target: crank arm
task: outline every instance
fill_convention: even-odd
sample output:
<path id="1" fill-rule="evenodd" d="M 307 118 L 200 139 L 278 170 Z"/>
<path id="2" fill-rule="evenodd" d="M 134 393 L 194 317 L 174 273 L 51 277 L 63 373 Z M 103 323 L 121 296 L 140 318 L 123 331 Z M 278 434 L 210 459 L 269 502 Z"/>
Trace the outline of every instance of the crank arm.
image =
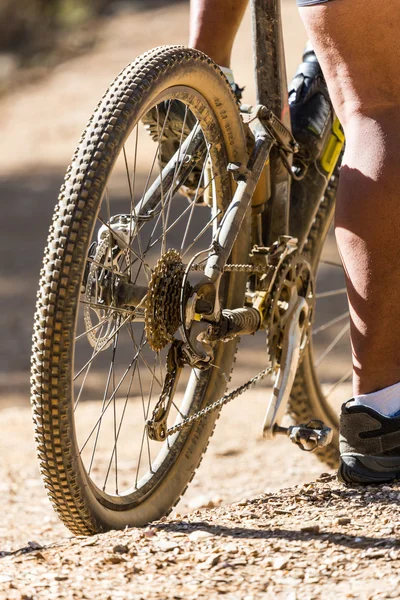
<path id="1" fill-rule="evenodd" d="M 287 404 L 289 399 L 300 358 L 303 333 L 309 308 L 305 298 L 299 297 L 295 305 L 293 310 L 286 323 L 283 343 L 284 347 L 282 354 L 281 364 L 267 411 L 263 426 L 263 436 L 267 439 L 271 439 L 276 435 L 275 426 L 279 424 L 285 413 Z"/>

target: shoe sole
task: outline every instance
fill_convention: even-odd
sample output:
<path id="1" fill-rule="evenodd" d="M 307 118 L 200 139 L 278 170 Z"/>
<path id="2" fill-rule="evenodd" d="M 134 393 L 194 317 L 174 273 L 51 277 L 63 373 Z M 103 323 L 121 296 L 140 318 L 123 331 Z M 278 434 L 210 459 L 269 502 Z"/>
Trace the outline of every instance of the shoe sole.
<path id="1" fill-rule="evenodd" d="M 337 475 L 339 480 L 343 483 L 348 484 L 370 485 L 377 484 L 390 483 L 397 479 L 400 479 L 400 457 L 387 457 L 355 456 L 347 455 L 341 457 Z"/>

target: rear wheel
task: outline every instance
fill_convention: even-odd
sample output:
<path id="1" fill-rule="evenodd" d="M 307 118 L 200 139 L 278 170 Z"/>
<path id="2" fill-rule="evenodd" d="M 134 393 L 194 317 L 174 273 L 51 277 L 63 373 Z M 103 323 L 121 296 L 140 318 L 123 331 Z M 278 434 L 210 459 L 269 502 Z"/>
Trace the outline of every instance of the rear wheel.
<path id="1" fill-rule="evenodd" d="M 179 47 L 165 47 L 148 52 L 121 72 L 98 105 L 80 141 L 58 201 L 44 259 L 35 322 L 32 367 L 32 397 L 37 447 L 44 481 L 57 513 L 72 532 L 86 534 L 128 526 L 141 526 L 168 513 L 177 502 L 195 473 L 214 427 L 216 413 L 160 443 L 149 439 L 146 425 L 164 386 L 166 357 L 173 336 L 180 338 L 174 318 L 179 300 L 179 276 L 172 259 L 175 248 L 185 265 L 197 253 L 209 249 L 212 235 L 232 197 L 232 181 L 226 165 L 232 161 L 246 161 L 246 147 L 236 100 L 221 71 L 203 53 Z M 216 347 L 212 369 L 204 370 L 184 368 L 169 419 L 169 425 L 210 404 L 224 393 L 235 354 L 235 341 Z M 182 116 L 175 161 L 169 177 L 165 177 L 165 155 L 161 156 L 163 135 L 168 126 L 168 114 L 178 102 Z M 221 288 L 221 306 L 235 308 L 243 304 L 246 280 L 240 273 L 225 274 Z M 190 147 L 183 150 L 189 124 L 205 138 L 194 175 L 187 170 L 192 158 Z M 246 221 L 238 236 L 231 259 L 236 263 L 247 262 L 249 233 Z M 157 308 L 151 312 L 143 297 L 151 285 Z M 150 206 L 143 202 L 155 185 L 159 192 L 158 202 Z M 150 136 L 143 126 L 151 120 L 153 127 Z M 166 323 L 163 336 L 153 329 Z"/>

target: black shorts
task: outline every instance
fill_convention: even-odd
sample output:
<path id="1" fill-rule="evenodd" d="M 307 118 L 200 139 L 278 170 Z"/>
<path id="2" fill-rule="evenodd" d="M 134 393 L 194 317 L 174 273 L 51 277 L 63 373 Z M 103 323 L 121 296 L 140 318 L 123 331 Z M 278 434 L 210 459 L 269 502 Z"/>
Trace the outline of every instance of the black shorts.
<path id="1" fill-rule="evenodd" d="M 308 6 L 315 5 L 328 2 L 332 0 L 297 0 L 297 6 L 301 7 L 304 6 Z"/>

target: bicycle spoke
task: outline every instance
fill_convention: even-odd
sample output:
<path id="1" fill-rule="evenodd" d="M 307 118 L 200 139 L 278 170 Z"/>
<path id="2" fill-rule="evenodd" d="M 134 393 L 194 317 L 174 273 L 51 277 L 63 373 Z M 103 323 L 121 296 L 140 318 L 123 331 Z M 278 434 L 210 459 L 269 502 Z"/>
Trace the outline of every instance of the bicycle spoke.
<path id="1" fill-rule="evenodd" d="M 125 371 L 116 387 L 115 392 L 111 396 L 102 410 L 100 416 L 93 427 L 81 448 L 80 453 L 84 450 L 89 440 L 92 436 L 99 422 L 102 418 L 113 400 L 114 396 L 115 396 L 130 370 L 137 359 L 137 353 L 129 364 Z"/>
<path id="2" fill-rule="evenodd" d="M 201 185 L 201 182 L 204 177 L 205 168 L 209 157 L 209 149 L 208 147 L 207 155 L 204 161 L 202 171 L 197 187 L 195 197 L 192 202 L 192 207 L 191 211 L 185 230 L 181 244 L 181 254 L 184 250 L 184 247 L 190 226 L 192 222 L 193 213 L 195 208 L 199 190 Z M 208 184 L 206 188 L 204 189 L 203 194 L 204 194 L 207 188 L 215 180 L 215 176 Z"/>
<path id="3" fill-rule="evenodd" d="M 73 380 L 75 381 L 86 368 L 88 364 L 90 364 L 100 353 L 109 343 L 125 324 L 129 321 L 130 317 L 128 317 L 122 323 L 107 339 L 101 346 L 98 350 L 80 370 L 80 371 L 75 375 Z"/>
<path id="4" fill-rule="evenodd" d="M 95 308 L 103 310 L 109 310 L 115 312 L 115 313 L 128 314 L 132 317 L 134 316 L 134 311 L 113 306 L 108 307 L 103 304 L 96 303 L 83 300 L 79 300 L 80 303 L 92 307 L 90 308 Z"/>
<path id="5" fill-rule="evenodd" d="M 334 339 L 332 342 L 326 349 L 315 364 L 315 366 L 317 369 L 333 349 L 339 342 L 347 332 L 350 328 L 350 323 L 347 323 L 338 334 Z"/>
<path id="6" fill-rule="evenodd" d="M 328 399 L 338 387 L 347 381 L 352 377 L 353 373 L 353 368 L 350 368 L 348 372 L 347 372 L 330 388 L 329 392 L 325 395 L 326 399 Z"/>
<path id="7" fill-rule="evenodd" d="M 108 466 L 107 470 L 104 484 L 103 491 L 105 491 L 105 489 L 111 468 L 114 455 L 116 451 L 116 447 L 119 437 L 126 409 L 128 402 L 135 373 L 135 370 L 133 370 L 131 376 L 123 408 L 119 426 L 117 434 Z"/>
<path id="8" fill-rule="evenodd" d="M 348 317 L 350 313 L 348 311 L 333 319 L 313 330 L 312 335 L 316 335 L 321 332 L 338 323 Z"/>
<path id="9" fill-rule="evenodd" d="M 331 266 L 338 267 L 343 269 L 343 265 L 341 263 L 333 262 L 335 261 L 326 260 L 322 260 L 321 259 L 320 264 L 323 264 Z"/>
<path id="10" fill-rule="evenodd" d="M 152 375 L 153 375 L 153 377 L 157 382 L 160 386 L 162 388 L 163 386 L 161 382 L 162 381 L 159 381 L 155 375 L 155 373 L 148 364 L 144 357 L 140 355 L 139 356 L 144 364 Z M 131 327 L 128 331 L 134 345 L 135 349 L 137 349 L 137 347 L 136 343 L 134 339 L 133 331 L 131 331 Z"/>
<path id="11" fill-rule="evenodd" d="M 102 407 L 103 408 L 106 401 L 107 396 L 110 383 L 114 369 L 115 358 L 117 343 L 117 335 L 114 340 L 112 357 L 109 369 L 106 385 L 105 391 L 103 396 Z M 99 436 L 102 422 L 102 416 L 98 423 L 95 439 L 89 466 L 88 473 L 90 475 L 94 459 L 94 457 L 97 446 Z"/>
<path id="12" fill-rule="evenodd" d="M 108 466 L 106 476 L 104 483 L 103 490 L 104 492 L 111 468 L 113 459 L 117 452 L 117 444 L 121 430 L 122 424 L 130 394 L 131 389 L 134 377 L 137 370 L 137 362 L 136 362 L 133 370 L 131 376 L 129 384 L 128 389 L 123 408 L 119 426 L 118 431 L 115 437 L 113 449 Z M 144 333 L 142 334 L 141 343 L 143 342 Z"/>
<path id="13" fill-rule="evenodd" d="M 346 288 L 340 288 L 340 289 L 328 291 L 326 292 L 317 293 L 315 297 L 318 299 L 325 298 L 327 298 L 339 295 L 346 294 L 347 290 Z"/>
<path id="14" fill-rule="evenodd" d="M 149 444 L 148 433 L 146 425 L 148 418 L 151 402 L 154 381 L 154 377 L 151 381 L 149 395 L 147 405 L 147 409 L 144 404 L 144 399 L 142 399 L 142 406 L 143 414 L 145 425 L 143 429 L 140 448 L 137 468 L 136 472 L 135 485 L 136 489 L 137 487 L 139 472 L 143 450 L 144 442 L 145 438 L 147 440 L 147 444 Z M 155 354 L 155 359 L 154 370 L 155 372 L 155 367 L 157 360 L 157 354 Z"/>
<path id="15" fill-rule="evenodd" d="M 107 317 L 105 318 L 97 324 L 88 329 L 87 329 L 82 333 L 75 337 L 75 342 L 83 338 L 83 337 L 87 337 L 87 334 L 97 329 L 106 323 L 109 319 L 109 317 Z"/>
<path id="16" fill-rule="evenodd" d="M 74 412 L 75 412 L 80 400 L 81 395 L 87 378 L 89 372 L 93 363 L 94 362 L 90 362 L 87 367 L 82 384 L 81 384 L 79 392 L 76 400 L 74 404 Z M 92 358 L 93 358 L 96 352 L 99 340 L 101 335 L 102 330 L 101 328 L 100 334 L 96 342 L 96 344 L 93 350 L 92 354 Z"/>
<path id="17" fill-rule="evenodd" d="M 209 228 L 220 215 L 222 211 L 219 210 L 217 213 L 209 222 L 200 232 L 195 238 L 189 246 L 182 254 L 182 258 L 187 254 L 200 238 Z"/>

